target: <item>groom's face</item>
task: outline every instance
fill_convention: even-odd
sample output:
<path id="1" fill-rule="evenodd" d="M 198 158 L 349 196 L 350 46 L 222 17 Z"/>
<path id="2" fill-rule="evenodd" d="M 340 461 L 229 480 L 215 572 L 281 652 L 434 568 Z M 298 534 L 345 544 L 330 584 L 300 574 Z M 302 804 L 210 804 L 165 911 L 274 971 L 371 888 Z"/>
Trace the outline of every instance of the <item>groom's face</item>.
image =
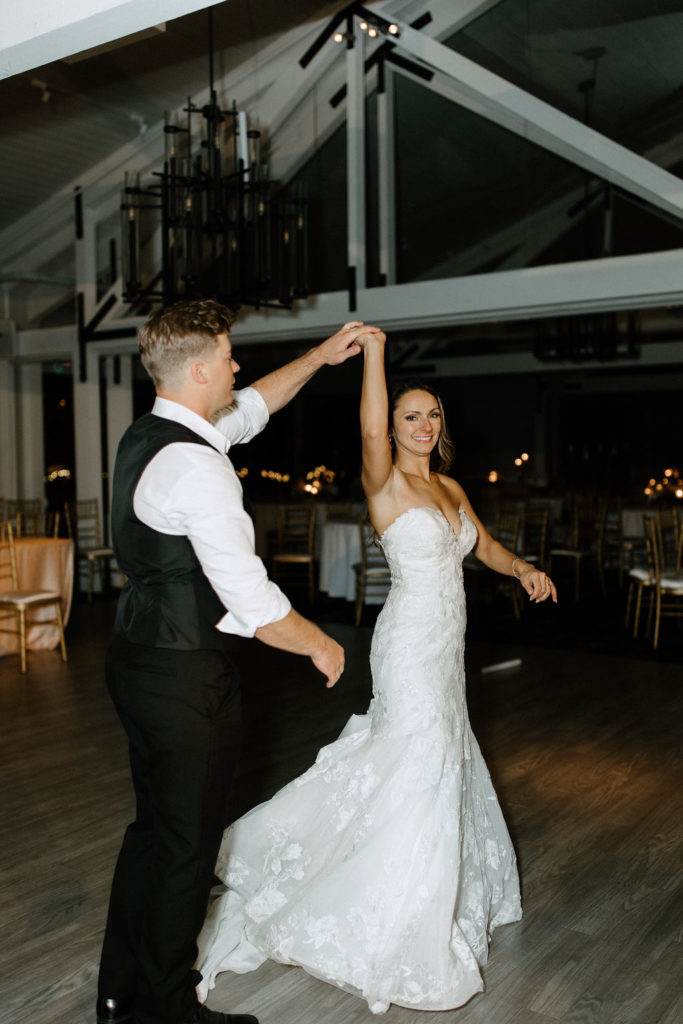
<path id="1" fill-rule="evenodd" d="M 213 408 L 216 412 L 229 406 L 233 400 L 233 390 L 236 374 L 239 370 L 239 365 L 233 357 L 231 343 L 227 334 L 222 334 L 217 336 L 215 347 L 203 360 L 209 380 Z"/>

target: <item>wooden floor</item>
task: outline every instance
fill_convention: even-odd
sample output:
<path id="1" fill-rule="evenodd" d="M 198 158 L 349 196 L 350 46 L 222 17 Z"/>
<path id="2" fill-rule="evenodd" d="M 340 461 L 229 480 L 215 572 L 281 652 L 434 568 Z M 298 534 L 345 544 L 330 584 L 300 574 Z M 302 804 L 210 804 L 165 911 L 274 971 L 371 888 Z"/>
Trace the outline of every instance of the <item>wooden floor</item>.
<path id="1" fill-rule="evenodd" d="M 429 1020 L 467 1024 L 676 1024 L 683 1022 L 682 773 L 679 756 L 683 710 L 683 665 L 679 661 L 517 645 L 475 631 L 468 645 L 468 684 L 473 724 L 493 776 L 519 856 L 524 898 L 524 921 L 497 931 L 485 971 L 486 991 L 459 1011 L 425 1014 L 392 1007 L 383 1019 L 389 1024 L 413 1024 Z M 113 603 L 103 600 L 91 606 L 77 605 L 68 631 L 69 663 L 63 667 L 56 653 L 31 653 L 28 676 L 21 678 L 14 657 L 0 660 L 2 799 L 0 810 L 0 1024 L 88 1024 L 92 1022 L 98 956 L 110 878 L 121 835 L 132 809 L 124 738 L 104 690 L 101 664 L 113 617 Z M 336 735 L 351 712 L 365 710 L 369 697 L 369 625 L 357 630 L 347 621 L 325 625 L 347 648 L 347 673 L 334 691 L 327 691 L 304 660 L 272 651 L 254 642 L 237 642 L 236 654 L 247 674 L 245 749 L 235 793 L 235 814 L 267 796 L 311 763 L 319 746 Z M 209 1003 L 216 1008 L 255 1012 L 264 1024 L 364 1024 L 375 1019 L 362 1001 L 308 977 L 303 971 L 269 963 L 250 975 L 222 975 Z M 521 668 L 482 675 L 482 665 L 521 657 Z"/>

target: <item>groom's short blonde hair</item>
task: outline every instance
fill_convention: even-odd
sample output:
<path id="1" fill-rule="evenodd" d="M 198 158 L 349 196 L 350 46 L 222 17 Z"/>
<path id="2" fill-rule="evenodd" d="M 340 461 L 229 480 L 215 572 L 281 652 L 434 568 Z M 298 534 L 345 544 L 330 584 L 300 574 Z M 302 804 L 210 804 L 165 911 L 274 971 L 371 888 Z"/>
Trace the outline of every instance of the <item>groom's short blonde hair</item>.
<path id="1" fill-rule="evenodd" d="M 138 346 L 143 365 L 158 391 L 171 383 L 188 363 L 198 358 L 211 347 L 215 347 L 217 336 L 229 333 L 236 315 L 226 306 L 212 299 L 199 300 L 181 301 L 158 310 L 151 314 L 138 334 Z"/>

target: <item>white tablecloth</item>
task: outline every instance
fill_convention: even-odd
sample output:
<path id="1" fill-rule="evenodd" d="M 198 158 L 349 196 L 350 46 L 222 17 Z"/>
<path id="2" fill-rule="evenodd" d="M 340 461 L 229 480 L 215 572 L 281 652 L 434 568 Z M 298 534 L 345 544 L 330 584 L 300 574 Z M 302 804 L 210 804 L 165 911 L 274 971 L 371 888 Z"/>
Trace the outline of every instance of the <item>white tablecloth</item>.
<path id="1" fill-rule="evenodd" d="M 355 574 L 352 566 L 360 561 L 361 553 L 360 529 L 357 522 L 328 521 L 322 526 L 321 535 L 320 566 L 319 573 L 319 589 L 333 597 L 342 597 L 350 601 L 355 601 Z M 365 604 L 383 604 L 387 595 L 373 594 L 366 596 Z"/>
<path id="2" fill-rule="evenodd" d="M 61 603 L 64 625 L 68 620 L 72 601 L 74 564 L 73 553 L 73 542 L 68 539 L 33 537 L 15 539 L 15 548 L 19 589 L 57 591 L 61 596 Z M 42 624 L 40 619 L 54 617 L 54 608 L 37 608 L 28 614 L 27 622 L 32 623 L 27 630 L 27 647 L 33 650 L 54 648 L 60 643 L 57 625 Z M 0 633 L 0 656 L 18 652 L 18 637 L 9 633 Z"/>
<path id="3" fill-rule="evenodd" d="M 343 597 L 351 601 L 355 599 L 355 574 L 352 566 L 360 560 L 360 530 L 357 522 L 340 522 L 328 521 L 322 525 L 321 536 L 319 583 L 319 589 L 333 597 Z"/>

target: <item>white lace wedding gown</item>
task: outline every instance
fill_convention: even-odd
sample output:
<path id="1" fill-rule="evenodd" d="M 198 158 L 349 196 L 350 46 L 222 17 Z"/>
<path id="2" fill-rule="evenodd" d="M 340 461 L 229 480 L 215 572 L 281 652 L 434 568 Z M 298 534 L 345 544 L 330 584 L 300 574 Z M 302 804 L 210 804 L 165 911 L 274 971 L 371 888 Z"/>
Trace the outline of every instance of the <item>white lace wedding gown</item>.
<path id="1" fill-rule="evenodd" d="M 476 542 L 476 527 L 463 511 L 458 535 L 440 511 L 421 506 L 401 514 L 380 539 L 392 572 L 392 588 L 377 622 L 370 653 L 375 695 L 366 716 L 352 716 L 338 740 L 321 750 L 313 767 L 226 830 L 216 870 L 229 889 L 215 901 L 200 937 L 198 967 L 203 976 L 198 995 L 203 999 L 220 971 L 249 972 L 267 959 L 303 966 L 310 974 L 366 999 L 372 1013 L 383 1013 L 391 1003 L 427 1011 L 458 1007 L 483 988 L 480 967 L 486 960 L 490 935 L 495 927 L 521 918 L 519 886 L 514 852 L 489 775 L 470 725 L 465 700 L 464 651 L 465 611 L 462 560 Z"/>

